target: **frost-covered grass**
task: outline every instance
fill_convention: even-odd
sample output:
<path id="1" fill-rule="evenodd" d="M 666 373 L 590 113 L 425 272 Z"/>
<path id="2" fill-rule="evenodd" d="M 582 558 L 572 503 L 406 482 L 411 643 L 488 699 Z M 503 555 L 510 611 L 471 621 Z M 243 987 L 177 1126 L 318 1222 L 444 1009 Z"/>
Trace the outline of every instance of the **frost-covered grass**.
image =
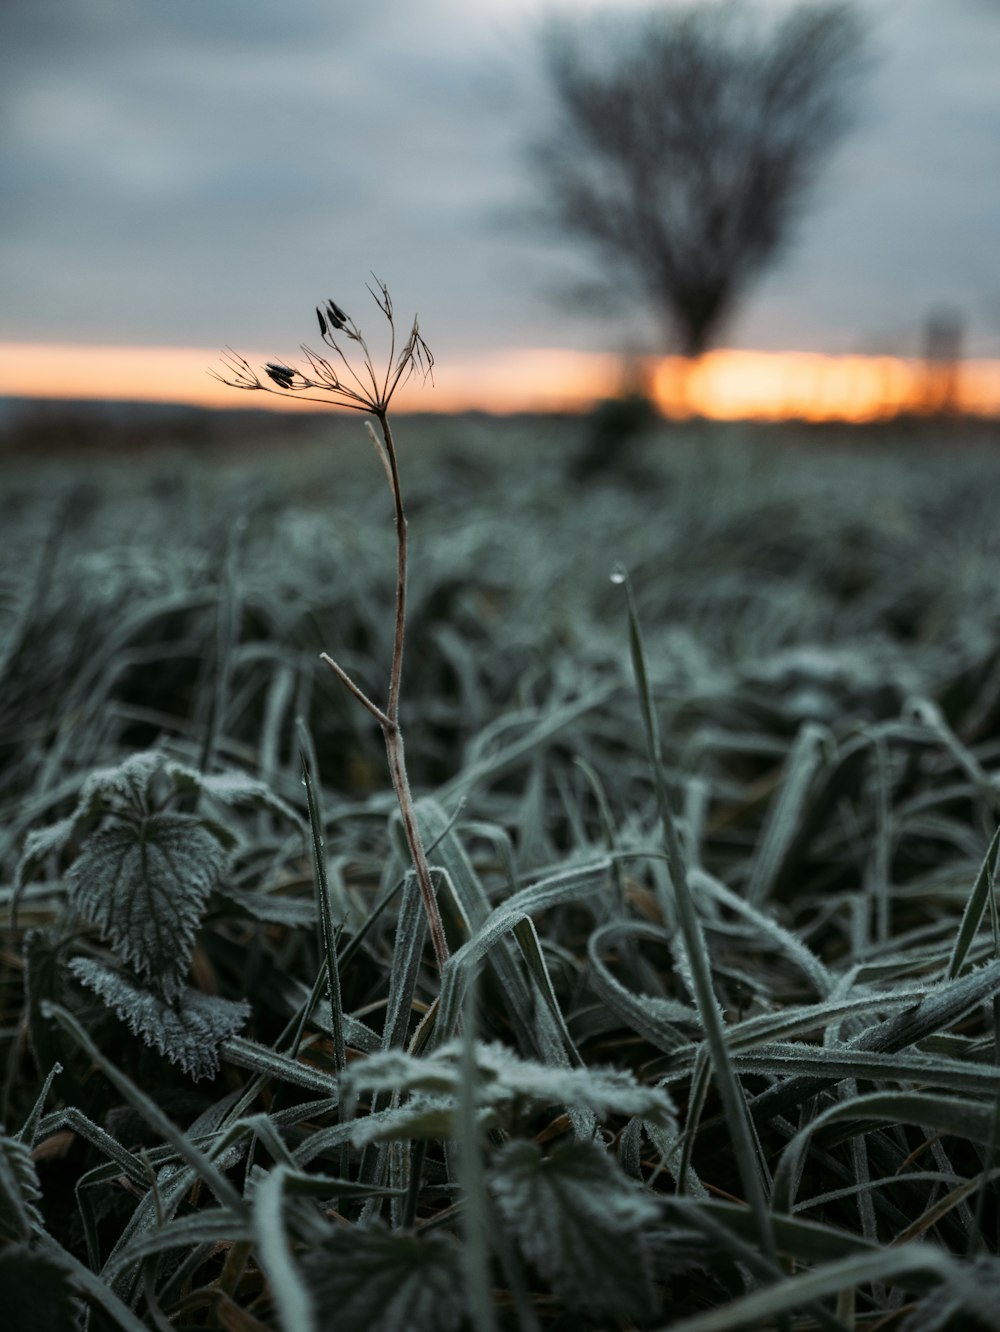
<path id="1" fill-rule="evenodd" d="M 1000 451 L 958 435 L 682 429 L 631 444 L 618 463 L 580 478 L 587 426 L 578 422 L 409 421 L 396 428 L 410 523 L 410 618 L 401 706 L 410 779 L 452 955 L 439 978 L 389 781 L 380 728 L 318 660 L 326 650 L 372 698 L 383 695 L 393 646 L 392 507 L 358 424 L 335 422 L 324 437 L 254 453 L 6 461 L 0 582 L 0 891 L 6 916 L 0 974 L 4 1098 L 0 1144 L 0 1294 L 17 1327 L 64 1329 L 85 1309 L 92 1328 L 388 1329 L 852 1327 L 924 1330 L 997 1325 L 1000 964 L 993 890 L 1000 805 Z"/>

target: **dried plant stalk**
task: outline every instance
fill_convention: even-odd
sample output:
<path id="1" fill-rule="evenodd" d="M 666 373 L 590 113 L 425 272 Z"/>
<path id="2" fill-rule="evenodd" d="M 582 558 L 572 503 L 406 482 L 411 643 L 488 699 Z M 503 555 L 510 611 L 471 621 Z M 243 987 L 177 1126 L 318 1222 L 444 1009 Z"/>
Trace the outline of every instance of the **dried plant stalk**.
<path id="1" fill-rule="evenodd" d="M 449 954 L 431 873 L 421 839 L 406 768 L 399 710 L 406 625 L 407 567 L 408 556 L 407 525 L 395 445 L 387 411 L 395 390 L 415 372 L 430 376 L 434 359 L 414 320 L 405 343 L 397 355 L 393 305 L 385 284 L 377 280 L 368 289 L 390 328 L 391 344 L 386 369 L 379 375 L 360 327 L 331 299 L 316 309 L 321 339 L 334 355 L 328 358 L 303 345 L 308 371 L 276 362 L 266 363 L 261 375 L 240 355 L 228 349 L 223 356 L 225 373 L 212 372 L 217 379 L 231 387 L 338 405 L 367 414 L 377 423 L 378 432 L 367 422 L 369 434 L 381 461 L 393 500 L 396 548 L 395 619 L 387 701 L 384 709 L 371 699 L 333 658 L 324 652 L 321 657 L 347 689 L 377 721 L 383 733 L 389 770 L 426 915 L 438 969 L 443 968 Z M 361 363 L 356 368 L 341 343 L 354 343 Z"/>

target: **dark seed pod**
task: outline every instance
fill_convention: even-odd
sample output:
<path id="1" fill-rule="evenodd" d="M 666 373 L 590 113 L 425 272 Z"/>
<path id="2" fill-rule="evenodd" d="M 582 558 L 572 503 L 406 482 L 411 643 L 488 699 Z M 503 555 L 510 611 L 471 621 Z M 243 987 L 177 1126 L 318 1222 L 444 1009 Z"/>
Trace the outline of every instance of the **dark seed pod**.
<path id="1" fill-rule="evenodd" d="M 291 367 L 275 363 L 268 363 L 265 367 L 266 374 L 275 384 L 282 388 L 287 389 L 292 388 L 295 372 Z"/>
<path id="2" fill-rule="evenodd" d="M 327 327 L 322 310 L 317 306 L 316 311 L 321 334 L 321 337 L 326 338 L 327 334 Z"/>
<path id="3" fill-rule="evenodd" d="M 327 303 L 327 314 L 331 327 L 335 329 L 343 329 L 349 316 L 331 299 Z"/>

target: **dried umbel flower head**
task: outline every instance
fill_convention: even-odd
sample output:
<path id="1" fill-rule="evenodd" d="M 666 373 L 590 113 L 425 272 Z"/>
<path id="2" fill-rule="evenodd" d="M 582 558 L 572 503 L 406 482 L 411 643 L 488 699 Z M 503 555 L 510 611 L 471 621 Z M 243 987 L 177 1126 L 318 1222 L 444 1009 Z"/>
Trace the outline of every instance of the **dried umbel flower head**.
<path id="1" fill-rule="evenodd" d="M 228 386 L 340 405 L 375 416 L 378 433 L 367 420 L 368 433 L 378 455 L 393 498 L 396 539 L 396 591 L 393 644 L 385 706 L 372 699 L 339 663 L 323 652 L 322 658 L 341 683 L 377 722 L 383 732 L 389 769 L 413 863 L 439 971 L 444 969 L 449 953 L 434 883 L 422 841 L 405 765 L 399 710 L 406 619 L 408 542 L 407 527 L 395 445 L 387 411 L 396 388 L 417 370 L 428 378 L 434 361 L 414 319 L 409 335 L 398 356 L 392 303 L 384 283 L 377 279 L 368 289 L 389 326 L 391 339 L 386 370 L 378 374 L 363 334 L 347 313 L 332 299 L 315 308 L 321 339 L 334 355 L 326 357 L 303 345 L 307 371 L 279 362 L 267 362 L 259 374 L 245 358 L 228 349 L 223 358 L 227 373 L 214 376 Z M 357 344 L 356 368 L 344 349 L 347 343 Z"/>
<path id="2" fill-rule="evenodd" d="M 349 321 L 349 316 L 331 299 L 326 302 L 326 307 L 317 307 L 316 311 L 322 336 L 326 341 L 329 330 L 337 331 L 345 329 Z"/>
<path id="3" fill-rule="evenodd" d="M 322 341 L 335 355 L 326 357 L 303 344 L 301 349 L 309 368 L 301 369 L 278 362 L 267 362 L 259 374 L 244 357 L 227 348 L 222 357 L 225 373 L 209 372 L 219 381 L 233 388 L 295 396 L 309 401 L 330 402 L 380 417 L 384 415 L 397 388 L 416 372 L 431 378 L 434 358 L 420 332 L 416 316 L 403 348 L 397 352 L 397 336 L 391 299 L 384 283 L 375 277 L 368 289 L 390 328 L 390 347 L 385 370 L 378 373 L 361 329 L 332 298 L 315 308 Z M 356 343 L 360 364 L 356 370 L 341 343 Z"/>

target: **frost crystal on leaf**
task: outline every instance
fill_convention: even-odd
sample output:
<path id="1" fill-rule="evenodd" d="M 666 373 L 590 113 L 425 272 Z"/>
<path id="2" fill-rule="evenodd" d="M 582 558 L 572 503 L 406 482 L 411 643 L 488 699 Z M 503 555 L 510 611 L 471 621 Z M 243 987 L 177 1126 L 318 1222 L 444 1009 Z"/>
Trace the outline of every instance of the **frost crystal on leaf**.
<path id="1" fill-rule="evenodd" d="M 32 1231 L 44 1228 L 37 1204 L 41 1201 L 41 1189 L 29 1146 L 15 1139 L 0 1134 L 0 1240 L 14 1241 L 30 1239 Z"/>
<path id="2" fill-rule="evenodd" d="M 523 1059 L 499 1042 L 476 1044 L 478 1083 L 475 1096 L 480 1107 L 497 1107 L 513 1102 L 581 1107 L 600 1115 L 617 1114 L 640 1117 L 668 1128 L 676 1128 L 676 1117 L 670 1097 L 664 1089 L 645 1086 L 626 1070 L 594 1068 L 578 1069 L 551 1066 Z M 414 1057 L 396 1049 L 379 1052 L 352 1067 L 345 1080 L 345 1091 L 349 1094 L 362 1090 L 458 1096 L 461 1082 L 460 1042 L 449 1042 L 430 1056 Z"/>
<path id="3" fill-rule="evenodd" d="M 334 1231 L 307 1259 L 306 1271 L 323 1327 L 363 1328 L 373 1332 L 450 1332 L 462 1322 L 464 1276 L 458 1247 L 442 1234 L 415 1235 L 389 1232 L 379 1228 L 341 1228 Z"/>
<path id="4" fill-rule="evenodd" d="M 109 1008 L 149 1045 L 153 1046 L 195 1079 L 215 1076 L 219 1067 L 218 1046 L 221 1041 L 235 1034 L 244 1026 L 250 1015 L 250 1006 L 244 1001 L 234 1001 L 204 994 L 184 986 L 173 1003 L 168 1003 L 131 982 L 128 978 L 92 959 L 76 958 L 69 963 L 70 969 L 82 983 L 95 992 Z"/>
<path id="5" fill-rule="evenodd" d="M 654 1303 L 641 1230 L 655 1222 L 660 1213 L 659 1205 L 634 1182 L 628 1179 L 600 1146 L 593 1142 L 572 1142 L 559 1146 L 545 1158 L 535 1143 L 513 1140 L 498 1152 L 489 1182 L 502 1215 L 524 1253 L 557 1293 L 569 1304 L 617 1315 L 627 1314 L 641 1319 L 650 1313 Z"/>
<path id="6" fill-rule="evenodd" d="M 151 816 L 136 824 L 117 823 L 99 830 L 88 839 L 69 873 L 74 907 L 103 934 L 121 958 L 157 985 L 167 999 L 178 993 L 186 973 L 194 938 L 208 897 L 227 861 L 221 844 L 192 815 L 166 814 Z"/>

